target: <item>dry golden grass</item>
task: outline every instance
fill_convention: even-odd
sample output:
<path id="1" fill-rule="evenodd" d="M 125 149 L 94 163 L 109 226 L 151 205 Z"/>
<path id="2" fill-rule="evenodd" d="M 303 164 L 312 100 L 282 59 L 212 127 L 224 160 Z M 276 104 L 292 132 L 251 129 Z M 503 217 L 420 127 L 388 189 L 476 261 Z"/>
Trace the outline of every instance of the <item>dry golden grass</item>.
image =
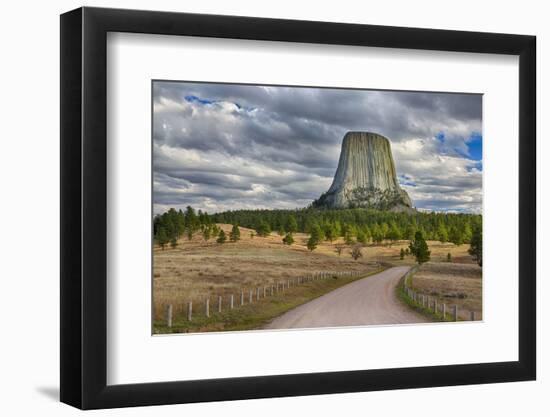
<path id="1" fill-rule="evenodd" d="M 356 261 L 351 258 L 350 248 L 346 247 L 340 256 L 336 253 L 336 245 L 343 245 L 342 239 L 332 243 L 323 241 L 313 253 L 307 250 L 306 243 L 309 235 L 300 233 L 294 234 L 295 244 L 287 246 L 282 243 L 282 237 L 274 233 L 264 238 L 250 235 L 253 230 L 240 227 L 241 240 L 235 243 L 228 241 L 224 244 L 217 244 L 214 238 L 205 243 L 200 233 L 196 233 L 191 241 L 184 237 L 178 241 L 178 245 L 174 250 L 168 247 L 164 250 L 154 247 L 154 276 L 153 281 L 154 317 L 157 321 L 162 318 L 164 306 L 172 303 L 175 315 L 183 313 L 185 304 L 190 300 L 199 308 L 200 303 L 207 297 L 235 295 L 235 302 L 242 289 L 254 289 L 261 286 L 269 286 L 285 280 L 301 277 L 314 272 L 337 272 L 344 271 L 369 272 L 379 268 L 380 264 L 411 264 L 415 261 L 409 256 L 404 261 L 399 260 L 400 249 L 408 247 L 408 241 L 402 241 L 392 245 L 368 246 L 362 249 L 363 257 Z M 454 261 L 472 262 L 467 252 L 467 245 L 457 246 L 428 241 L 434 261 L 446 259 L 447 253 L 451 252 Z M 232 226 L 227 224 L 218 224 L 229 235 Z"/>
<path id="2" fill-rule="evenodd" d="M 433 298 L 438 298 L 438 304 L 444 303 L 448 306 L 458 305 L 460 318 L 466 320 L 470 320 L 470 311 L 475 311 L 476 320 L 482 319 L 482 269 L 476 264 L 437 263 L 433 262 L 428 262 L 421 267 L 417 273 L 415 273 L 410 284 L 416 290 Z"/>
<path id="3" fill-rule="evenodd" d="M 250 237 L 251 229 L 241 228 L 241 240 L 235 243 L 227 241 L 223 244 L 217 244 L 213 238 L 206 243 L 198 232 L 190 242 L 186 237 L 179 240 L 178 245 L 175 249 L 154 248 L 154 273 L 153 286 L 155 319 L 162 318 L 163 306 L 173 304 L 176 314 L 183 312 L 184 304 L 191 300 L 196 304 L 201 302 L 207 297 L 234 294 L 236 298 L 242 289 L 254 289 L 260 286 L 268 286 L 287 280 L 322 271 L 327 272 L 345 271 L 368 272 L 376 269 L 380 266 L 367 255 L 354 262 L 347 249 L 340 257 L 335 251 L 334 246 L 324 242 L 313 252 L 308 251 L 305 245 L 308 236 L 299 233 L 294 236 L 296 243 L 291 246 L 283 245 L 281 237 L 274 233 L 267 237 Z M 229 233 L 231 225 L 219 224 L 225 232 Z"/>

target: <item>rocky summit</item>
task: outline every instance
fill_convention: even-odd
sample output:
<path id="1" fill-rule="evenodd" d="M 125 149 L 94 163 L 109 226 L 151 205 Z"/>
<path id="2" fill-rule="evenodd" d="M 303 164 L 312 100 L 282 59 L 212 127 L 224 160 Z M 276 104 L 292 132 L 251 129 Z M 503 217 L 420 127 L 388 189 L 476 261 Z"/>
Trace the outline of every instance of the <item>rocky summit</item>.
<path id="1" fill-rule="evenodd" d="M 348 132 L 343 140 L 339 161 L 335 176 L 331 188 L 317 200 L 313 202 L 313 207 L 322 208 L 354 208 L 359 207 L 395 211 L 413 211 L 412 202 L 406 191 L 399 186 L 389 140 L 379 134 L 368 132 Z"/>

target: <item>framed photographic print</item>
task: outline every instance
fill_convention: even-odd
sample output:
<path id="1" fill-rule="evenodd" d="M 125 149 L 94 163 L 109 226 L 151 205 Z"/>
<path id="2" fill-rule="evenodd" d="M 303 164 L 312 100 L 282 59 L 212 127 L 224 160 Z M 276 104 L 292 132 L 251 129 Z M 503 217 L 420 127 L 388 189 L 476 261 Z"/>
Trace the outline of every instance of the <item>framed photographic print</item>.
<path id="1" fill-rule="evenodd" d="M 531 380 L 536 376 L 535 257 L 536 234 L 535 151 L 535 38 L 530 36 L 145 11 L 82 8 L 61 15 L 61 401 L 85 409 Z"/>

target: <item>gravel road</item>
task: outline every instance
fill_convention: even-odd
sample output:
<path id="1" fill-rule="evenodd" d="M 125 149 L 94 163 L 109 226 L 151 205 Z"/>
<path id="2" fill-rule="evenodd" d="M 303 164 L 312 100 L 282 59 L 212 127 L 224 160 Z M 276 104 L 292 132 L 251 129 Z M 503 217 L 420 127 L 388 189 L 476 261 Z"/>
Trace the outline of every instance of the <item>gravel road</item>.
<path id="1" fill-rule="evenodd" d="M 270 322 L 265 328 L 272 329 L 305 328 L 351 326 L 414 323 L 426 322 L 428 320 L 416 313 L 400 301 L 395 294 L 395 288 L 401 278 L 407 271 L 409 267 L 394 267 L 346 285 L 289 311 Z"/>

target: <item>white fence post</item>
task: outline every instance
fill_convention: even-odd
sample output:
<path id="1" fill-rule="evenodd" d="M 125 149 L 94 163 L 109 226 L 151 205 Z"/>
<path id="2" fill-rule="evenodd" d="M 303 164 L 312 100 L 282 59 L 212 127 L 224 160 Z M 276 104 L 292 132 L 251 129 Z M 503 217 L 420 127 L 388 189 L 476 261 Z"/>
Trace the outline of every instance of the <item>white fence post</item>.
<path id="1" fill-rule="evenodd" d="M 458 305 L 455 305 L 454 308 L 454 321 L 458 321 Z"/>
<path id="2" fill-rule="evenodd" d="M 446 314 L 446 305 L 444 302 L 442 305 L 442 311 L 443 319 L 445 322 Z"/>
<path id="3" fill-rule="evenodd" d="M 209 298 L 207 298 L 205 304 L 205 313 L 206 317 L 210 317 L 209 306 Z"/>
<path id="4" fill-rule="evenodd" d="M 234 296 L 232 293 L 230 296 L 230 309 L 233 309 L 234 307 Z"/>
<path id="5" fill-rule="evenodd" d="M 240 305 L 243 306 L 244 304 L 244 290 L 241 290 Z"/>
<path id="6" fill-rule="evenodd" d="M 218 312 L 221 313 L 222 311 L 222 296 L 218 296 Z"/>
<path id="7" fill-rule="evenodd" d="M 192 321 L 192 301 L 189 301 L 188 304 L 188 313 L 187 315 L 188 321 Z"/>

